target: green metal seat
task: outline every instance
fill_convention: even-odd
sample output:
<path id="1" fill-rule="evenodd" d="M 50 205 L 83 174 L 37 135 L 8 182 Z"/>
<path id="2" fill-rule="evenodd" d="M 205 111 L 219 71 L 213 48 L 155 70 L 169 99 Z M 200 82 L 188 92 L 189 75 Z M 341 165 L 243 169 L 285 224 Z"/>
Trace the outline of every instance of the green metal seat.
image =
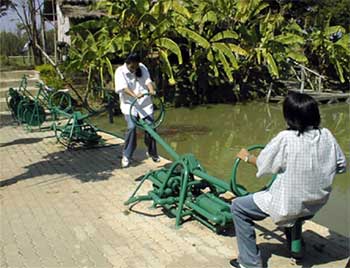
<path id="1" fill-rule="evenodd" d="M 304 254 L 304 241 L 302 238 L 302 226 L 305 220 L 309 220 L 314 216 L 307 216 L 305 217 L 299 218 L 292 227 L 289 227 L 285 228 L 285 233 L 287 240 L 288 247 L 290 251 L 291 255 L 291 257 L 297 260 L 299 260 L 303 258 Z"/>

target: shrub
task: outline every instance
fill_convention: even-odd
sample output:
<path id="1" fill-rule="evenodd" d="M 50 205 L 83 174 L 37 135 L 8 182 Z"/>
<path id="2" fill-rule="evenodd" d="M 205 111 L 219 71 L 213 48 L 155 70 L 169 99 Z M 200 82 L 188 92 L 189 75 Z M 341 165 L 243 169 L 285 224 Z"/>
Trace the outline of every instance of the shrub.
<path id="1" fill-rule="evenodd" d="M 55 68 L 51 65 L 47 64 L 42 64 L 44 65 L 39 65 L 35 67 L 36 70 L 40 72 L 40 76 L 41 78 L 47 86 L 57 89 L 65 88 L 64 87 L 64 81 L 60 78 L 56 72 Z"/>

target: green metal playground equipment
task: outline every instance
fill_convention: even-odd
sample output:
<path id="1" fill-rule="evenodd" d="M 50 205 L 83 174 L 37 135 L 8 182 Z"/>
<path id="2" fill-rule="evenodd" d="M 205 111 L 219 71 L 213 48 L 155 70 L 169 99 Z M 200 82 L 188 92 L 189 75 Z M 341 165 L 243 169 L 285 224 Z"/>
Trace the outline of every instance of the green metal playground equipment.
<path id="1" fill-rule="evenodd" d="M 98 145 L 107 146 L 101 136 L 97 132 L 103 132 L 110 135 L 115 136 L 120 138 L 117 134 L 106 131 L 98 128 L 89 122 L 89 118 L 95 115 L 95 113 L 84 114 L 80 111 L 75 111 L 72 109 L 68 111 L 63 109 L 59 106 L 51 104 L 51 111 L 55 120 L 51 127 L 54 130 L 57 141 L 59 142 L 68 148 L 72 148 L 77 146 L 94 147 Z M 56 99 L 56 96 L 53 95 L 53 103 Z"/>
<path id="2" fill-rule="evenodd" d="M 54 114 L 59 116 L 60 118 L 64 118 L 63 123 L 62 121 L 58 122 L 58 121 L 53 122 L 52 127 L 55 133 L 56 139 L 62 144 L 68 148 L 72 148 L 77 145 L 94 146 L 102 142 L 101 136 L 97 134 L 98 128 L 87 122 L 90 115 L 88 114 L 83 114 L 79 111 L 68 113 L 64 111 L 57 108 L 53 108 Z"/>
<path id="3" fill-rule="evenodd" d="M 6 100 L 9 108 L 14 118 L 21 124 L 25 124 L 27 128 L 31 130 L 31 127 L 40 127 L 46 119 L 47 114 L 45 110 L 47 109 L 51 111 L 54 108 L 58 108 L 67 112 L 72 109 L 72 103 L 70 95 L 66 92 L 62 90 L 53 90 L 46 86 L 44 83 L 40 82 L 37 83 L 38 90 L 36 95 L 32 95 L 27 89 L 27 77 L 23 75 L 23 77 L 18 88 L 10 88 L 8 92 Z"/>
<path id="4" fill-rule="evenodd" d="M 27 81 L 26 76 L 23 76 L 23 77 L 21 80 L 18 88 L 9 88 L 9 90 L 6 97 L 6 102 L 8 107 L 11 112 L 12 116 L 17 120 L 17 110 L 19 103 L 23 100 L 24 96 L 20 93 L 22 92 L 26 89 L 27 85 Z"/>
<path id="5" fill-rule="evenodd" d="M 38 91 L 36 95 L 32 95 L 27 89 L 27 77 L 23 75 L 18 88 L 10 88 L 6 100 L 7 100 L 7 104 L 14 118 L 20 123 L 25 125 L 27 129 L 31 129 L 33 127 L 41 127 L 47 117 L 46 110 L 48 110 L 53 121 L 51 127 L 55 132 L 56 137 L 58 141 L 67 147 L 71 148 L 78 144 L 82 144 L 85 146 L 91 146 L 103 143 L 101 136 L 97 134 L 97 131 L 102 131 L 88 122 L 88 118 L 93 114 L 83 114 L 79 111 L 74 111 L 74 107 L 72 107 L 72 100 L 69 94 L 62 90 L 53 90 L 49 88 L 42 82 L 37 83 Z M 104 131 L 109 134 L 116 136 L 115 134 Z"/>
<path id="6" fill-rule="evenodd" d="M 164 118 L 164 107 L 160 101 L 161 107 L 157 107 L 161 110 L 160 114 L 152 125 L 148 124 L 141 118 L 133 118 L 134 123 L 140 128 L 148 132 L 165 150 L 172 157 L 173 161 L 168 169 L 164 167 L 158 170 L 151 171 L 145 174 L 140 183 L 130 197 L 124 204 L 129 205 L 138 202 L 148 200 L 153 202 L 153 207 L 160 206 L 164 208 L 167 212 L 176 218 L 175 226 L 179 227 L 186 217 L 194 218 L 212 230 L 218 232 L 224 227 L 233 222 L 230 210 L 230 203 L 221 196 L 226 192 L 231 192 L 238 196 L 243 196 L 249 194 L 246 188 L 238 183 L 236 178 L 238 167 L 241 161 L 236 159 L 232 170 L 232 174 L 229 183 L 208 174 L 193 154 L 189 154 L 179 155 L 159 136 L 155 130 L 161 123 Z M 300 258 L 302 250 L 301 231 L 301 221 L 299 220 L 290 233 L 292 258 Z M 152 183 L 153 189 L 144 195 L 136 195 L 146 180 Z M 263 145 L 255 145 L 248 148 L 249 151 L 265 148 Z M 274 175 L 262 189 L 268 188 L 276 177 Z M 135 99 L 130 108 L 130 113 L 133 108 L 137 100 Z"/>

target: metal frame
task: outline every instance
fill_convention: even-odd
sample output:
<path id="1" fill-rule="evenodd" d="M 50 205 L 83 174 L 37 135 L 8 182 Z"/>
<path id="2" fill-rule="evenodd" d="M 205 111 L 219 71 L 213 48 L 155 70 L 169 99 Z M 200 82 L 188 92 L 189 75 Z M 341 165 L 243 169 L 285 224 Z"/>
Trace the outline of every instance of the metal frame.
<path id="1" fill-rule="evenodd" d="M 167 152 L 174 159 L 169 168 L 163 168 L 146 173 L 140 183 L 130 197 L 124 204 L 129 205 L 142 201 L 148 200 L 153 202 L 153 207 L 161 206 L 176 218 L 175 223 L 176 228 L 179 228 L 184 221 L 184 217 L 191 217 L 197 220 L 215 232 L 219 232 L 222 228 L 233 221 L 230 209 L 230 202 L 221 197 L 223 193 L 232 191 L 237 196 L 241 196 L 250 194 L 245 188 L 237 183 L 236 175 L 240 160 L 236 159 L 232 173 L 230 183 L 215 177 L 208 174 L 200 164 L 193 154 L 178 155 L 158 134 L 154 129 L 155 126 L 147 124 L 142 118 L 134 119 L 136 125 L 140 128 L 148 132 Z M 302 250 L 301 238 L 301 224 L 296 224 L 292 230 L 292 239 L 291 248 L 293 257 L 297 256 Z M 145 195 L 137 195 L 145 181 L 150 181 L 154 188 Z M 262 144 L 249 147 L 249 151 L 264 148 Z M 269 187 L 275 178 L 274 175 L 264 189 Z M 136 98 L 131 105 L 130 112 L 137 100 Z"/>

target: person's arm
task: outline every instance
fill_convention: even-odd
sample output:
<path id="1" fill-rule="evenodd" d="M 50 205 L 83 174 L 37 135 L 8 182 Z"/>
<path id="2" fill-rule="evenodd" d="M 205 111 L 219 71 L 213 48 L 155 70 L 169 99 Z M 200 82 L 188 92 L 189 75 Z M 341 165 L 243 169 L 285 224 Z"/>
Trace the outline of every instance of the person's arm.
<path id="1" fill-rule="evenodd" d="M 156 95 L 155 87 L 154 86 L 153 82 L 150 77 L 150 74 L 147 67 L 144 64 L 140 63 L 140 68 L 142 68 L 142 75 L 143 75 L 145 80 L 145 84 L 150 95 Z"/>
<path id="2" fill-rule="evenodd" d="M 287 162 L 286 164 L 287 154 L 287 131 L 282 131 L 267 144 L 263 150 L 261 150 L 258 157 L 250 154 L 247 149 L 242 149 L 237 155 L 239 158 L 257 167 L 257 172 L 256 176 L 259 178 L 265 175 L 276 174 L 282 173 L 286 170 Z"/>
<path id="3" fill-rule="evenodd" d="M 335 142 L 336 154 L 337 159 L 336 162 L 336 173 L 341 174 L 346 172 L 346 158 L 344 154 L 339 145 L 335 139 L 334 137 Z"/>
<path id="4" fill-rule="evenodd" d="M 146 85 L 151 96 L 152 94 L 152 96 L 156 95 L 156 92 L 154 86 L 152 82 L 150 82 L 147 84 Z"/>
<path id="5" fill-rule="evenodd" d="M 244 161 L 245 162 L 251 164 L 255 166 L 257 166 L 256 163 L 257 157 L 255 155 L 251 154 L 250 153 L 247 149 L 244 148 L 243 147 L 237 155 L 237 157 Z"/>
<path id="6" fill-rule="evenodd" d="M 130 89 L 126 87 L 126 88 L 123 89 L 124 92 L 128 95 L 135 98 L 140 98 L 144 96 L 144 94 L 140 93 L 136 94 Z"/>
<path id="7" fill-rule="evenodd" d="M 130 96 L 135 98 L 139 98 L 143 96 L 143 94 L 139 93 L 140 94 L 135 94 L 132 90 L 128 88 L 128 85 L 122 72 L 122 70 L 120 67 L 116 70 L 115 75 L 115 92 L 118 93 L 124 92 L 125 93 Z"/>

